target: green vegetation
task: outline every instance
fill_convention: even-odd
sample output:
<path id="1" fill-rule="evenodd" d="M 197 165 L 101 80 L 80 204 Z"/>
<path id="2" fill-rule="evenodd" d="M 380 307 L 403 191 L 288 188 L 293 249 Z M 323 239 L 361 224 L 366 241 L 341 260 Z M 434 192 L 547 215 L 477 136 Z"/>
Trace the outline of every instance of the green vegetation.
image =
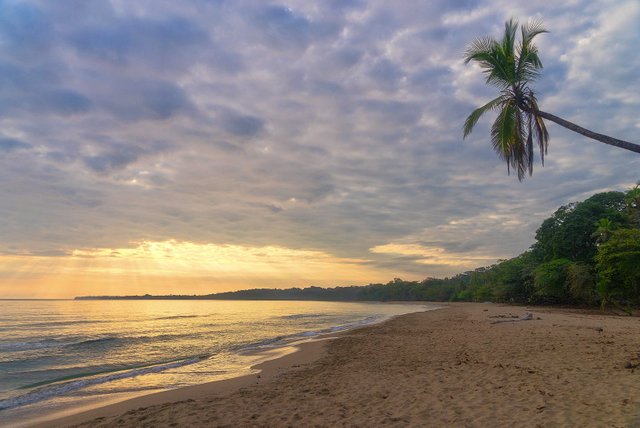
<path id="1" fill-rule="evenodd" d="M 316 287 L 281 289 L 256 289 L 197 296 L 155 296 L 89 297 L 79 298 L 175 299 L 325 300 L 330 301 L 487 301 L 544 304 L 600 305 L 604 308 L 608 303 L 619 307 L 640 305 L 640 184 L 626 192 L 610 192 L 598 193 L 583 201 L 562 206 L 550 217 L 543 221 L 536 234 L 536 241 L 529 249 L 519 256 L 444 279 L 428 278 L 423 281 L 404 281 L 398 277 L 386 284 L 327 288 Z"/>
<path id="2" fill-rule="evenodd" d="M 640 223 L 640 198 L 639 185 L 626 192 L 605 192 L 596 194 L 582 202 L 571 203 L 561 207 L 541 224 L 536 233 L 536 242 L 523 254 L 488 267 L 483 267 L 444 279 L 428 278 L 423 281 L 404 281 L 398 278 L 386 284 L 373 284 L 363 287 L 339 287 L 327 289 L 317 287 L 283 290 L 251 290 L 219 294 L 215 298 L 274 298 L 332 300 L 370 300 L 379 301 L 402 300 L 455 301 L 487 301 L 540 304 L 605 305 L 627 306 L 640 304 Z"/>
<path id="3" fill-rule="evenodd" d="M 610 239 L 599 247 L 595 260 L 598 273 L 597 289 L 602 301 L 602 306 L 611 301 L 621 300 L 629 303 L 638 304 L 640 300 L 640 229 L 622 229 L 613 233 Z"/>
<path id="4" fill-rule="evenodd" d="M 542 223 L 536 233 L 536 241 L 529 250 L 514 258 L 444 279 L 427 279 L 421 282 L 407 282 L 397 279 L 387 285 L 373 284 L 368 286 L 367 294 L 377 300 L 485 301 L 544 304 L 601 305 L 613 304 L 617 306 L 640 305 L 640 184 L 626 192 L 605 192 L 596 194 L 582 202 L 571 203 L 561 207 L 551 216 Z"/>
<path id="5" fill-rule="evenodd" d="M 637 220 L 640 216 L 640 184 L 626 192 L 606 192 L 596 194 L 584 201 L 563 206 L 541 224 L 536 234 L 536 241 L 528 251 L 513 259 L 502 261 L 490 267 L 482 268 L 443 280 L 450 290 L 458 290 L 449 295 L 449 300 L 482 301 L 486 300 L 506 302 L 570 304 L 593 305 L 600 303 L 602 307 L 608 304 L 621 305 L 640 305 L 640 224 Z M 423 283 L 428 287 L 430 279 Z"/>
<path id="6" fill-rule="evenodd" d="M 534 146 L 538 146 L 542 162 L 546 153 L 549 136 L 543 120 L 547 119 L 582 135 L 613 146 L 640 153 L 640 145 L 628 142 L 593 132 L 549 113 L 540 110 L 535 93 L 530 85 L 539 75 L 543 67 L 533 40 L 537 35 L 548 32 L 539 21 L 533 21 L 526 25 L 520 25 L 513 18 L 505 23 L 505 32 L 500 42 L 491 37 L 484 37 L 474 40 L 466 50 L 464 57 L 466 63 L 475 62 L 481 67 L 486 77 L 486 83 L 499 89 L 500 95 L 472 112 L 464 123 L 464 138 L 470 134 L 480 117 L 492 110 L 499 112 L 491 128 L 491 139 L 495 152 L 507 163 L 508 173 L 512 167 L 517 173 L 519 180 L 523 180 L 528 170 L 529 175 L 533 173 Z M 520 40 L 517 41 L 518 28 L 520 28 Z"/>
<path id="7" fill-rule="evenodd" d="M 536 241 L 529 250 L 517 257 L 486 268 L 482 268 L 444 280 L 461 289 L 450 296 L 449 300 L 487 300 L 526 303 L 544 303 L 592 305 L 600 302 L 602 307 L 610 303 L 617 305 L 640 305 L 640 225 L 637 220 L 640 216 L 639 185 L 626 192 L 607 192 L 596 194 L 582 202 L 569 204 L 561 207 L 549 218 L 544 221 L 536 233 Z"/>

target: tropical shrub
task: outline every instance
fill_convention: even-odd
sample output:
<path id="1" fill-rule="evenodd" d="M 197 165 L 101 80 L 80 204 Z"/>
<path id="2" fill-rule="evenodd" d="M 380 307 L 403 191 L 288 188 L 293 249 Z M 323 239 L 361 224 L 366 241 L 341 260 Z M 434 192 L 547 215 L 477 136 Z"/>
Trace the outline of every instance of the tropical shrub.
<path id="1" fill-rule="evenodd" d="M 609 240 L 600 246 L 596 258 L 596 268 L 598 275 L 597 290 L 601 300 L 602 307 L 611 302 L 639 303 L 640 299 L 640 229 L 622 229 L 613 232 Z"/>
<path id="2" fill-rule="evenodd" d="M 571 298 L 576 302 L 588 304 L 594 303 L 596 298 L 595 287 L 595 279 L 590 266 L 583 263 L 572 263 L 567 266 L 566 275 L 566 281 Z"/>
<path id="3" fill-rule="evenodd" d="M 567 259 L 556 259 L 539 265 L 534 271 L 534 295 L 537 301 L 544 303 L 558 303 L 566 301 L 570 295 L 567 285 L 567 268 L 571 265 L 571 261 Z"/>

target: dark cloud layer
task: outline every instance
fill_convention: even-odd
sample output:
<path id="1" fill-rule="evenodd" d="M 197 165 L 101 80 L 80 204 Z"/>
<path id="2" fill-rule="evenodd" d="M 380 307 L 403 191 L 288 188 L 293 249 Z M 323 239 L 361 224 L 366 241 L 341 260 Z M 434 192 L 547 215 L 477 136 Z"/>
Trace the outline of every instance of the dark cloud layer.
<path id="1" fill-rule="evenodd" d="M 0 138 L 0 151 L 9 152 L 16 150 L 22 149 L 26 149 L 31 147 L 31 145 L 23 142 L 17 139 L 11 138 Z"/>
<path id="2" fill-rule="evenodd" d="M 640 31 L 640 5 L 634 0 L 618 0 L 606 5 L 586 0 L 563 4 L 494 0 L 461 2 L 305 1 L 171 2 L 37 1 L 0 1 L 0 217 L 0 253 L 62 254 L 75 248 L 123 247 L 134 241 L 172 239 L 223 244 L 272 245 L 316 249 L 340 256 L 370 259 L 372 265 L 415 277 L 450 274 L 465 268 L 450 261 L 457 258 L 479 263 L 515 255 L 532 244 L 535 228 L 560 205 L 608 189 L 622 190 L 640 178 L 640 159 L 549 125 L 552 138 L 546 168 L 536 167 L 535 176 L 519 184 L 492 152 L 488 138 L 489 118 L 480 122 L 471 137 L 462 142 L 461 126 L 467 113 L 493 95 L 478 70 L 461 62 L 465 45 L 476 36 L 499 33 L 508 17 L 541 17 L 552 32 L 538 38 L 545 70 L 537 85 L 542 108 L 564 117 L 624 139 L 638 140 L 640 109 L 640 59 L 636 52 Z M 398 253 L 369 251 L 394 244 Z"/>

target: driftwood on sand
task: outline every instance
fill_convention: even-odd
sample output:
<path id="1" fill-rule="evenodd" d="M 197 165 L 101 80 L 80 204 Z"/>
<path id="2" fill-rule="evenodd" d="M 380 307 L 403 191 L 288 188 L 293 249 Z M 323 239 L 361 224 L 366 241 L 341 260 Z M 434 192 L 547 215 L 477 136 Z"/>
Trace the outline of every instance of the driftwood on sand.
<path id="1" fill-rule="evenodd" d="M 492 321 L 491 324 L 503 323 L 508 322 L 513 322 L 524 321 L 533 320 L 534 318 L 532 313 L 530 312 L 525 312 L 524 314 L 518 317 L 519 316 L 513 315 L 509 315 L 508 319 L 503 319 Z M 497 317 L 503 318 L 507 318 L 507 316 L 500 316 L 500 315 Z"/>

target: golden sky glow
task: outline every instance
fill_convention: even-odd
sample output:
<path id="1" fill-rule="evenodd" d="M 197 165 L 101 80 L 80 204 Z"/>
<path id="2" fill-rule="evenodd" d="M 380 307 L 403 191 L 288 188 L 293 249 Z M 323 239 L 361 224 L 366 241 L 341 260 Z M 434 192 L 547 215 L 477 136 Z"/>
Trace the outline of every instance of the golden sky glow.
<path id="1" fill-rule="evenodd" d="M 0 1 L 0 33 L 1 76 L 11 82 L 0 94 L 0 297 L 68 297 L 80 294 L 201 293 L 256 287 L 326 286 L 450 276 L 520 254 L 534 243 L 537 228 L 559 207 L 599 192 L 630 189 L 638 179 L 638 159 L 606 145 L 586 143 L 581 135 L 553 128 L 547 165 L 543 170 L 536 155 L 535 175 L 520 184 L 490 147 L 489 116 L 478 123 L 479 129 L 463 141 L 463 117 L 488 100 L 492 92 L 477 66 L 463 63 L 464 47 L 479 36 L 501 37 L 505 19 L 541 17 L 551 33 L 538 39 L 544 72 L 535 85 L 542 109 L 625 140 L 636 141 L 640 124 L 640 55 L 636 55 L 640 32 L 640 0 L 547 2 L 486 0 L 476 2 L 424 1 L 387 2 L 378 0 L 350 2 L 306 1 L 204 2 L 152 2 L 93 0 L 71 10 L 68 1 Z"/>
<path id="2" fill-rule="evenodd" d="M 392 243 L 373 247 L 369 251 L 373 253 L 392 254 L 416 257 L 415 263 L 427 265 L 443 265 L 459 267 L 461 270 L 468 269 L 493 263 L 496 259 L 494 255 L 463 253 L 452 252 L 440 247 L 428 246 L 424 246 L 417 244 Z"/>
<path id="3" fill-rule="evenodd" d="M 56 257 L 34 256 L 1 256 L 0 261 L 0 270 L 5 278 L 0 289 L 3 295 L 33 297 L 72 297 L 78 295 L 105 294 L 201 294 L 245 288 L 271 287 L 278 288 L 314 285 L 330 286 L 351 284 L 360 285 L 369 281 L 386 281 L 395 273 L 370 266 L 366 259 L 342 258 L 320 251 L 272 246 L 255 247 L 236 245 L 203 244 L 168 240 L 159 242 L 141 242 L 129 248 L 104 248 L 76 249 L 67 256 Z M 29 295 L 26 290 L 37 290 L 37 295 Z"/>

